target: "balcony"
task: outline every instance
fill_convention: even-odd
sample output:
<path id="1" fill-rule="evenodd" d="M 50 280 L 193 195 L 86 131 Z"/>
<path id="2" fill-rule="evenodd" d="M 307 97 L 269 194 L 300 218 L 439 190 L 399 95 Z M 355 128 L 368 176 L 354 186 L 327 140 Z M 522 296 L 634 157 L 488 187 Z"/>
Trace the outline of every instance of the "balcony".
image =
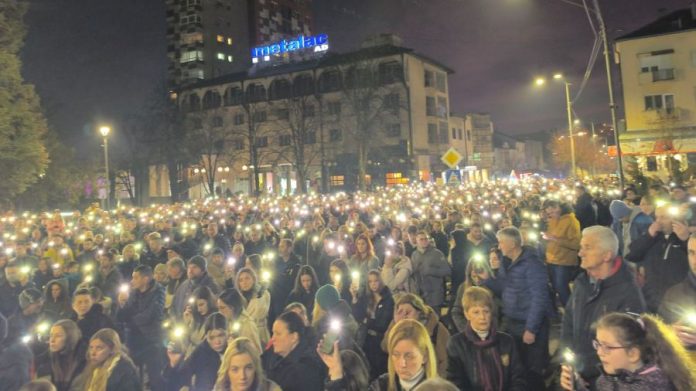
<path id="1" fill-rule="evenodd" d="M 668 68 L 670 69 L 660 69 L 652 71 L 652 81 L 654 82 L 663 81 L 674 80 L 675 78 L 675 73 L 673 68 Z"/>

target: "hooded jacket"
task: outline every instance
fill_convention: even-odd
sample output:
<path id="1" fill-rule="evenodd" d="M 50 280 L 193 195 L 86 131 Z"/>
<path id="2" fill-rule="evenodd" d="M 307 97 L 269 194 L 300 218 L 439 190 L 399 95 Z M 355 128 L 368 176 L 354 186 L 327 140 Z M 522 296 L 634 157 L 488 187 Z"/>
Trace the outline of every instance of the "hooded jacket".
<path id="1" fill-rule="evenodd" d="M 63 319 L 70 319 L 72 312 L 70 301 L 70 295 L 67 280 L 63 278 L 51 280 L 44 289 L 44 304 L 42 308 L 43 314 L 44 316 L 54 322 Z M 61 288 L 61 294 L 57 300 L 53 300 L 51 289 L 54 284 L 58 284 Z"/>
<path id="2" fill-rule="evenodd" d="M 326 372 L 324 364 L 320 360 L 315 351 L 315 347 L 309 346 L 303 339 L 286 357 L 282 357 L 276 354 L 270 349 L 263 353 L 262 358 L 263 367 L 267 377 L 271 380 L 279 385 L 283 391 L 320 391 L 324 390 L 324 381 Z"/>
<path id="3" fill-rule="evenodd" d="M 557 240 L 549 240 L 546 247 L 546 261 L 550 264 L 565 266 L 576 266 L 578 263 L 578 252 L 580 248 L 580 241 L 581 237 L 580 224 L 574 213 L 571 212 L 560 216 L 558 220 L 550 219 L 548 223 L 547 233 L 551 236 L 555 236 Z"/>
<path id="4" fill-rule="evenodd" d="M 624 223 L 615 219 L 611 227 L 619 240 L 620 255 L 627 257 L 629 252 L 631 243 L 647 233 L 650 225 L 652 224 L 653 220 L 650 216 L 646 215 L 637 207 L 633 207 L 628 222 Z"/>
<path id="5" fill-rule="evenodd" d="M 414 273 L 419 292 L 425 303 L 434 308 L 438 308 L 444 303 L 445 297 L 445 278 L 451 274 L 451 269 L 443 254 L 430 244 L 423 252 L 419 250 L 414 251 L 411 258 L 413 263 Z"/>
<path id="6" fill-rule="evenodd" d="M 663 296 L 669 288 L 682 281 L 689 271 L 687 251 L 687 244 L 672 233 L 666 236 L 659 231 L 654 238 L 647 233 L 631 243 L 627 260 L 641 264 L 645 269 L 646 282 L 642 289 L 648 309 L 652 312 L 656 312 Z"/>
<path id="7" fill-rule="evenodd" d="M 594 336 L 592 325 L 604 315 L 613 312 L 626 312 L 641 313 L 645 312 L 646 308 L 642 293 L 636 283 L 634 274 L 631 270 L 618 256 L 613 265 L 615 272 L 604 280 L 592 281 L 590 277 L 585 273 L 580 274 L 574 281 L 574 289 L 566 305 L 562 321 L 561 338 L 561 346 L 570 348 L 580 359 L 576 369 L 587 381 L 596 378 L 599 374 L 595 368 L 599 362 L 592 344 Z"/>
<path id="8" fill-rule="evenodd" d="M 81 331 L 83 341 L 88 344 L 91 337 L 98 331 L 103 328 L 108 328 L 115 329 L 115 326 L 112 320 L 104 314 L 102 305 L 95 303 L 85 315 L 83 319 L 78 319 L 77 313 L 73 313 L 71 319 L 76 322 Z"/>
<path id="9" fill-rule="evenodd" d="M 164 288 L 152 279 L 148 288 L 144 293 L 137 289 L 131 294 L 126 303 L 117 313 L 117 319 L 125 324 L 127 335 L 127 342 L 134 355 L 140 351 L 144 351 L 153 346 L 161 345 L 163 333 L 162 322 L 164 318 L 164 307 L 165 295 Z"/>
<path id="10" fill-rule="evenodd" d="M 413 266 L 411 261 L 408 257 L 402 256 L 399 260 L 390 266 L 384 265 L 381 271 L 381 276 L 385 285 L 395 294 L 402 293 L 416 293 L 415 282 L 413 276 Z"/>

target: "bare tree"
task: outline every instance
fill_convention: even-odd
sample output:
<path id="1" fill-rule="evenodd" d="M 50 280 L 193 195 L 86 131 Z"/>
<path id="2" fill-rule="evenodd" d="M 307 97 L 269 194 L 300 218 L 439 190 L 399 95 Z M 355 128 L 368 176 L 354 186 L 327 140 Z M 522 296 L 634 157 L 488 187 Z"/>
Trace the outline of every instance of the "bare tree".
<path id="1" fill-rule="evenodd" d="M 191 113 L 186 120 L 187 135 L 186 139 L 186 143 L 190 156 L 197 156 L 196 162 L 199 167 L 199 171 L 204 179 L 203 182 L 206 193 L 210 196 L 216 196 L 216 191 L 215 186 L 218 167 L 222 167 L 229 159 L 225 151 L 225 145 L 230 139 L 230 134 L 229 129 L 224 126 L 223 113 L 221 108 L 214 108 L 195 113 Z"/>

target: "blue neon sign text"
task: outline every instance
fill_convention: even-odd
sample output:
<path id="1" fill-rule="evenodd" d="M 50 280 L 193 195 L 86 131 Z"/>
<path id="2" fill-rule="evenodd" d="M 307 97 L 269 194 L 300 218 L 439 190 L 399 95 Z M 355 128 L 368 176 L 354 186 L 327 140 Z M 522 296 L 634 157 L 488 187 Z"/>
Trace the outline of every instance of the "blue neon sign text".
<path id="1" fill-rule="evenodd" d="M 256 47 L 251 50 L 252 58 L 257 62 L 259 57 L 263 57 L 267 62 L 270 56 L 290 52 L 313 48 L 315 52 L 328 50 L 328 35 L 324 34 L 319 35 L 306 37 L 301 35 L 294 39 L 277 42 L 266 46 Z"/>

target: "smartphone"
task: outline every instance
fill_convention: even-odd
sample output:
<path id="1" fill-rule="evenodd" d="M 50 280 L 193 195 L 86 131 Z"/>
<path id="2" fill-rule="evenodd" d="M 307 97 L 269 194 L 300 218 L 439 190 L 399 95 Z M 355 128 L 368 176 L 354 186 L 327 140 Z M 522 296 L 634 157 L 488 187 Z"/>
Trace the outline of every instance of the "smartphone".
<path id="1" fill-rule="evenodd" d="M 320 348 L 320 351 L 325 354 L 329 355 L 333 354 L 334 347 L 334 343 L 338 340 L 339 336 L 338 331 L 330 330 L 324 336 L 322 344 Z"/>

